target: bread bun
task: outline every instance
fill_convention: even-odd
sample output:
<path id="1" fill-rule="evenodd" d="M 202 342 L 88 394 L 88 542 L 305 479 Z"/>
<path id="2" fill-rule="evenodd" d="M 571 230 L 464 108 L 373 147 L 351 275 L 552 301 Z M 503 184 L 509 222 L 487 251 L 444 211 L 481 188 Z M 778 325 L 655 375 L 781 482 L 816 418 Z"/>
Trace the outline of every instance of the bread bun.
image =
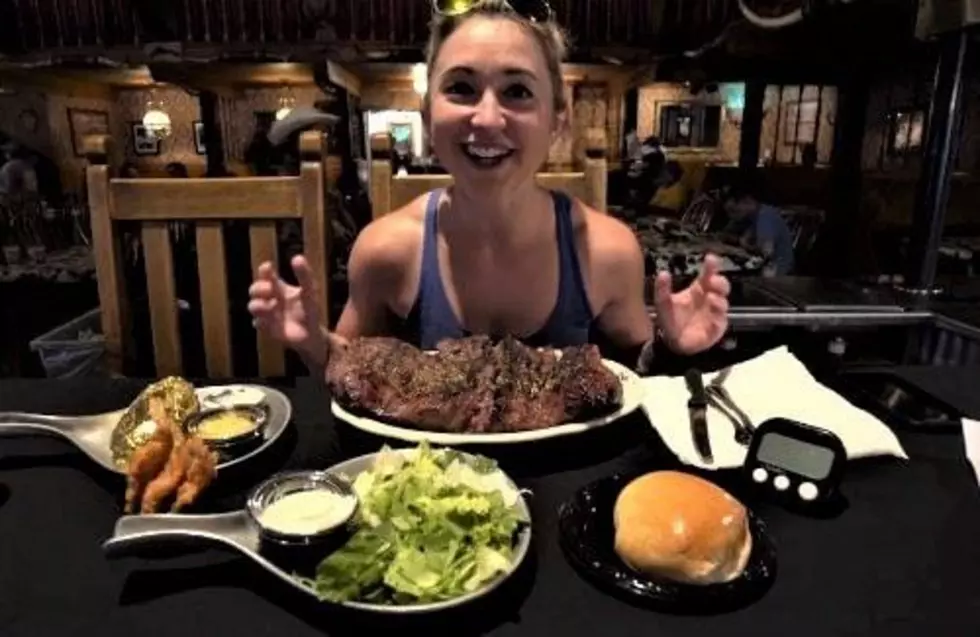
<path id="1" fill-rule="evenodd" d="M 689 474 L 671 471 L 648 473 L 630 482 L 618 496 L 614 509 L 615 551 L 626 564 L 640 573 L 684 583 L 703 585 L 732 581 L 744 570 L 752 549 L 752 541 L 745 507 L 727 492 L 710 482 Z"/>

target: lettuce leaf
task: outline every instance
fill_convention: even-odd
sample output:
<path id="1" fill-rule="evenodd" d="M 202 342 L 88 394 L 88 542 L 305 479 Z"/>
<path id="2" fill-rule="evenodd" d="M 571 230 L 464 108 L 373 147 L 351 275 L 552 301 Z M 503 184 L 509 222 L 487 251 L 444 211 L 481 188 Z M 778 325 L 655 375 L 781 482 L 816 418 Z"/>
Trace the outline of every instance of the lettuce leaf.
<path id="1" fill-rule="evenodd" d="M 472 457 L 453 450 L 433 449 L 424 443 L 406 455 L 383 448 L 370 471 L 360 474 L 353 485 L 361 501 L 352 539 L 320 563 L 311 584 L 320 597 L 336 602 L 351 601 L 391 604 L 413 604 L 448 600 L 476 590 L 511 568 L 515 536 L 525 522 L 516 506 L 520 496 L 492 460 Z"/>

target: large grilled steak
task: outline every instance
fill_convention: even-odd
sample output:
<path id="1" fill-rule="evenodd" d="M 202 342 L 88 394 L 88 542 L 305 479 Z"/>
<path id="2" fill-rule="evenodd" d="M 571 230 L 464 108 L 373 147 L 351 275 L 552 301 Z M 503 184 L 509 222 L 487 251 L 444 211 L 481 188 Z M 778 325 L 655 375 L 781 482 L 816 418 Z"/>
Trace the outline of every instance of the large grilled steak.
<path id="1" fill-rule="evenodd" d="M 613 411 L 621 405 L 622 387 L 618 378 L 603 364 L 597 348 L 591 345 L 564 348 L 558 356 L 555 351 L 532 349 L 510 337 L 495 342 L 483 335 L 441 342 L 436 352 L 427 353 L 394 338 L 356 338 L 344 353 L 333 356 L 327 370 L 327 382 L 336 401 L 348 410 L 423 429 L 450 432 L 508 432 L 545 428 L 566 422 L 581 421 Z"/>

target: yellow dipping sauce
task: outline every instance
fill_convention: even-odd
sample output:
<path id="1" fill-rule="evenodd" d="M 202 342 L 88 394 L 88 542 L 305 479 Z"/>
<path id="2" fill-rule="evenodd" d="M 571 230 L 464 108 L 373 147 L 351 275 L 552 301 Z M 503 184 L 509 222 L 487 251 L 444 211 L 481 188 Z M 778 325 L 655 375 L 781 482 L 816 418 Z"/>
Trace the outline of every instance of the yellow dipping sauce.
<path id="1" fill-rule="evenodd" d="M 256 427 L 257 423 L 249 413 L 236 410 L 229 410 L 216 413 L 203 418 L 196 427 L 195 432 L 201 439 L 219 441 L 237 437 L 252 432 Z"/>

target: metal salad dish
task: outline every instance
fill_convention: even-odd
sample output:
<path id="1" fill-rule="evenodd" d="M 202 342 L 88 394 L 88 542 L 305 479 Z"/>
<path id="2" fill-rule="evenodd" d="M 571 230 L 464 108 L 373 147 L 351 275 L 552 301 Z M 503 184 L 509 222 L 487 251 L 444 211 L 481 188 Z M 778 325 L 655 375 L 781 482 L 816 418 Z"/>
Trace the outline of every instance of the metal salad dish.
<path id="1" fill-rule="evenodd" d="M 117 521 L 113 535 L 102 546 L 109 557 L 140 553 L 140 549 L 153 549 L 163 542 L 192 544 L 211 543 L 229 548 L 252 560 L 271 576 L 286 583 L 298 592 L 314 597 L 321 602 L 372 613 L 389 614 L 424 614 L 460 606 L 485 596 L 509 578 L 525 560 L 529 551 L 531 535 L 530 511 L 523 495 L 510 478 L 501 472 L 503 483 L 517 495 L 509 511 L 522 521 L 510 540 L 509 561 L 499 569 L 493 578 L 461 594 L 431 602 L 369 601 L 351 599 L 338 601 L 321 593 L 315 584 L 303 571 L 318 570 L 336 551 L 366 528 L 371 532 L 364 509 L 364 503 L 354 488 L 362 474 L 373 473 L 368 479 L 383 480 L 381 457 L 400 456 L 406 464 L 416 449 L 400 449 L 395 451 L 385 450 L 344 461 L 325 470 L 288 472 L 274 475 L 252 492 L 244 510 L 214 515 L 175 515 L 171 514 L 124 516 Z M 337 518 L 348 520 L 347 524 L 327 525 L 317 532 L 299 533 L 282 533 L 266 527 L 262 515 L 270 506 L 292 494 L 325 488 L 335 496 L 356 498 L 349 519 L 342 511 Z M 296 559 L 306 560 L 305 568 L 300 567 Z M 448 450 L 439 450 L 463 456 L 475 457 Z M 443 577 L 450 577 L 455 571 L 446 570 Z M 279 558 L 289 556 L 287 564 Z"/>

